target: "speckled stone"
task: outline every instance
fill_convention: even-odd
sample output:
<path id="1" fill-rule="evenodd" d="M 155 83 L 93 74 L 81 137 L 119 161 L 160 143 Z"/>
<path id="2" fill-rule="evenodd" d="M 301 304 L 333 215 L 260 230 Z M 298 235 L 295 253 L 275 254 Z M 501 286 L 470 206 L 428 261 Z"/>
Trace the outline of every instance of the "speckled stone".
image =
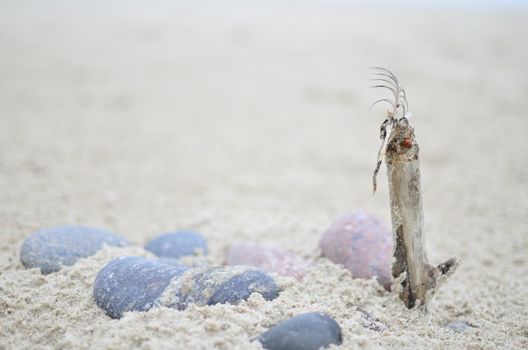
<path id="1" fill-rule="evenodd" d="M 111 318 L 120 318 L 126 311 L 146 311 L 155 306 L 161 306 L 175 308 L 182 310 L 192 303 L 203 306 L 221 303 L 230 303 L 235 304 L 242 300 L 247 300 L 252 293 L 259 293 L 267 300 L 272 300 L 278 296 L 279 290 L 273 279 L 260 270 L 246 267 L 205 267 L 193 268 L 179 267 L 166 264 L 156 259 L 150 259 L 129 256 L 112 259 L 98 274 L 94 283 L 94 297 L 97 305 L 102 308 Z"/>
<path id="2" fill-rule="evenodd" d="M 389 228 L 382 222 L 371 214 L 361 211 L 356 211 L 339 219 L 330 226 L 324 233 L 320 242 L 320 247 L 324 256 L 336 264 L 340 264 L 349 270 L 354 278 L 358 278 L 369 279 L 375 276 L 380 284 L 388 291 L 392 282 L 390 267 L 392 258 L 393 244 L 392 234 Z"/>
<path id="3" fill-rule="evenodd" d="M 306 260 L 284 249 L 274 245 L 251 242 L 234 244 L 230 246 L 226 253 L 225 261 L 226 265 L 244 265 L 256 267 L 270 273 L 275 273 L 279 275 L 293 277 L 301 281 L 307 272 L 311 264 Z"/>
<path id="4" fill-rule="evenodd" d="M 64 266 L 70 266 L 76 263 L 79 259 L 91 256 L 97 252 L 105 244 L 112 246 L 125 246 L 129 244 L 128 240 L 120 236 L 101 229 L 82 226 L 57 226 L 59 227 L 48 228 L 40 230 L 32 234 L 23 242 L 20 252 L 20 258 L 22 263 L 25 267 L 32 268 L 36 267 L 40 269 L 43 274 L 47 274 L 58 271 Z"/>
<path id="5" fill-rule="evenodd" d="M 341 329 L 337 322 L 329 316 L 323 313 L 313 312 L 299 315 L 282 322 L 266 331 L 256 338 L 262 345 L 264 349 L 273 350 L 317 350 L 321 348 L 325 348 L 333 344 L 338 345 L 342 344 L 342 336 Z"/>
<path id="6" fill-rule="evenodd" d="M 174 259 L 179 259 L 186 256 L 190 256 L 200 254 L 207 255 L 208 251 L 207 242 L 203 236 L 197 233 L 189 231 L 176 231 L 162 234 L 151 240 L 145 245 L 145 249 L 153 253 L 159 257 Z"/>
<path id="7" fill-rule="evenodd" d="M 257 269 L 245 266 L 232 266 L 228 267 L 211 267 L 193 268 L 188 270 L 177 279 L 174 279 L 159 300 L 161 305 L 182 310 L 192 303 L 202 306 L 227 303 L 235 304 L 243 300 L 247 300 L 252 293 L 260 293 L 265 300 L 272 300 L 279 296 L 279 291 L 278 287 L 272 278 L 262 271 Z"/>

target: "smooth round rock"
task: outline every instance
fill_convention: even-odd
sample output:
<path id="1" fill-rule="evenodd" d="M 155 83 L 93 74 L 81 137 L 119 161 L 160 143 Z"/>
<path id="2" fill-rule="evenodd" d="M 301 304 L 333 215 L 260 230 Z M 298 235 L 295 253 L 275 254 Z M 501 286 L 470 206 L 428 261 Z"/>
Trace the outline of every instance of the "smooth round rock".
<path id="1" fill-rule="evenodd" d="M 341 329 L 337 322 L 329 316 L 323 313 L 313 312 L 299 315 L 282 322 L 266 331 L 256 338 L 262 345 L 264 349 L 273 350 L 296 350 L 300 349 L 307 350 L 317 350 L 321 348 L 325 348 L 333 344 L 338 345 L 342 344 L 342 334 Z"/>
<path id="2" fill-rule="evenodd" d="M 273 279 L 260 270 L 246 267 L 205 267 L 193 268 L 179 267 L 166 264 L 156 259 L 148 259 L 141 257 L 126 256 L 111 260 L 98 274 L 95 280 L 93 292 L 96 304 L 106 312 L 111 318 L 120 318 L 126 311 L 146 311 L 155 306 L 161 306 L 175 308 L 182 310 L 192 303 L 203 306 L 221 303 L 230 303 L 235 304 L 242 300 L 247 300 L 252 293 L 259 293 L 267 300 L 272 300 L 278 296 L 279 290 Z"/>
<path id="3" fill-rule="evenodd" d="M 245 243 L 240 243 L 230 246 L 225 255 L 225 261 L 226 265 L 244 265 L 256 267 L 270 273 L 275 273 L 282 276 L 287 276 L 302 280 L 311 265 L 308 261 L 280 247 L 269 244 L 247 242 Z"/>
<path id="4" fill-rule="evenodd" d="M 98 272 L 94 283 L 93 292 L 95 301 L 98 306 L 105 311 L 107 315 L 113 318 L 121 318 L 124 312 L 131 311 L 147 311 L 154 306 L 156 301 L 167 287 L 173 278 L 182 274 L 188 268 L 172 266 L 156 260 L 133 256 L 126 256 L 113 259 Z"/>
<path id="5" fill-rule="evenodd" d="M 153 253 L 159 257 L 174 259 L 179 259 L 183 257 L 201 254 L 206 255 L 208 252 L 207 243 L 204 237 L 197 233 L 189 231 L 176 231 L 163 234 L 153 239 L 146 244 L 145 249 Z"/>
<path id="6" fill-rule="evenodd" d="M 361 211 L 356 211 L 339 219 L 330 226 L 324 233 L 320 242 L 320 247 L 324 256 L 336 264 L 340 264 L 349 270 L 354 278 L 358 278 L 369 279 L 376 276 L 378 282 L 387 290 L 390 290 L 390 286 L 392 282 L 390 267 L 392 259 L 393 243 L 391 230 L 382 222 L 371 214 Z"/>
<path id="7" fill-rule="evenodd" d="M 76 263 L 79 259 L 88 257 L 94 254 L 106 244 L 112 246 L 125 246 L 129 244 L 128 240 L 120 236 L 101 229 L 82 226 L 57 226 L 59 227 L 48 228 L 37 231 L 28 237 L 23 243 L 21 247 L 20 256 L 21 261 L 24 266 L 30 268 L 39 267 L 42 274 L 47 274 L 58 271 L 64 266 L 70 266 Z"/>

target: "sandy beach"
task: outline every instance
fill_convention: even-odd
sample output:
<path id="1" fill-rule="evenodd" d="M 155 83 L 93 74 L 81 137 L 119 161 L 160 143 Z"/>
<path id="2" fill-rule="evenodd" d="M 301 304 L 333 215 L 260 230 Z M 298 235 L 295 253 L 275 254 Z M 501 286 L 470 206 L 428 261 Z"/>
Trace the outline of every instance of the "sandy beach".
<path id="1" fill-rule="evenodd" d="M 528 349 L 528 138 L 528 12 L 520 10 L 382 7 L 317 2 L 225 3 L 162 2 L 150 6 L 135 0 L 124 8 L 117 2 L 7 2 L 0 3 L 0 349 L 260 349 L 249 340 L 280 321 L 303 312 L 322 311 L 334 317 L 344 331 L 342 349 Z M 369 88 L 369 66 L 385 66 L 396 73 L 407 92 L 416 136 L 420 144 L 427 252 L 433 264 L 457 255 L 463 262 L 458 270 L 437 293 L 426 313 L 407 309 L 398 298 L 371 280 L 352 279 L 348 271 L 321 257 L 318 244 L 324 230 L 337 218 L 356 209 L 366 210 L 391 223 L 385 167 L 380 171 L 378 192 L 372 197 L 372 175 L 379 146 L 379 127 L 385 115 L 381 105 L 366 116 L 366 109 L 383 93 Z M 283 292 L 269 303 L 256 295 L 238 305 L 192 306 L 184 311 L 161 308 L 113 320 L 95 305 L 91 291 L 95 275 L 111 258 L 124 255 L 150 256 L 141 246 L 161 232 L 183 228 L 196 229 L 208 239 L 211 264 L 222 264 L 226 247 L 237 241 L 274 242 L 315 263 L 303 282 L 278 277 Z M 105 228 L 129 238 L 136 246 L 106 249 L 46 277 L 36 269 L 24 269 L 19 258 L 20 244 L 37 229 L 65 224 L 79 224 Z M 366 328 L 361 309 L 388 328 L 381 332 Z M 467 321 L 471 327 L 460 334 L 445 325 L 458 320 Z"/>

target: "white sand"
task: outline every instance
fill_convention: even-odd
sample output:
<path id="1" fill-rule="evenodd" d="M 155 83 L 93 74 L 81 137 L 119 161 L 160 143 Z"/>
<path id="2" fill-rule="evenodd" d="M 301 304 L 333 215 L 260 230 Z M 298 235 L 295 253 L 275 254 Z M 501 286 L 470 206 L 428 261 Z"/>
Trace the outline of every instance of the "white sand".
<path id="1" fill-rule="evenodd" d="M 208 5 L 121 6 L 106 2 L 71 5 L 13 1 L 0 4 L 0 348 L 127 349 L 242 349 L 259 348 L 248 340 L 279 321 L 305 311 L 324 311 L 335 317 L 344 331 L 343 349 L 412 348 L 435 349 L 519 349 L 528 347 L 528 191 L 527 187 L 528 121 L 528 14 L 473 11 L 370 9 L 341 5 Z M 48 277 L 22 267 L 18 257 L 19 245 L 31 232 L 43 227 L 75 223 L 109 228 L 141 245 L 160 232 L 177 228 L 196 228 L 208 238 L 213 261 L 220 263 L 226 246 L 236 240 L 273 241 L 317 262 L 314 269 L 302 282 L 282 281 L 285 291 L 272 303 L 255 296 L 238 306 L 191 307 L 184 312 L 163 308 L 144 313 L 130 313 L 120 320 L 111 320 L 93 303 L 91 287 L 97 270 L 112 256 L 146 253 L 140 248 L 108 249 Z M 367 89 L 370 65 L 384 65 L 397 73 L 407 90 L 421 152 L 427 243 L 430 262 L 439 262 L 456 254 L 464 263 L 435 297 L 427 314 L 407 310 L 395 295 L 384 292 L 375 282 L 352 280 L 346 271 L 318 257 L 317 245 L 322 232 L 336 217 L 359 207 L 390 221 L 385 170 L 379 174 L 380 191 L 371 199 L 371 176 L 379 143 L 377 131 L 383 115 L 381 108 L 365 118 L 365 110 L 382 92 Z M 390 327 L 383 334 L 365 328 L 360 307 Z M 444 326 L 454 320 L 466 320 L 473 326 L 460 335 Z"/>

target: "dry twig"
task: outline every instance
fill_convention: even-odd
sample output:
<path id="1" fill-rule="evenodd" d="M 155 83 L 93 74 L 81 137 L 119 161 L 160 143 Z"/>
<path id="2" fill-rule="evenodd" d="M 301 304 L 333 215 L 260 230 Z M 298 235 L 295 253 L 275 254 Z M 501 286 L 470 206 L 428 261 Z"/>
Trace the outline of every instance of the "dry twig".
<path id="1" fill-rule="evenodd" d="M 389 89 L 393 95 L 393 99 L 381 99 L 375 102 L 369 109 L 378 103 L 385 102 L 391 105 L 392 109 L 387 112 L 387 117 L 381 125 L 380 134 L 382 141 L 373 178 L 373 190 L 376 191 L 376 176 L 384 159 L 387 167 L 394 245 L 392 272 L 395 282 L 401 284 L 400 297 L 409 309 L 415 306 L 425 306 L 443 281 L 455 271 L 460 261 L 456 258 L 451 258 L 437 266 L 429 265 L 425 249 L 419 156 L 419 148 L 414 135 L 414 130 L 409 123 L 409 108 L 405 91 L 394 74 L 385 68 L 373 67 L 376 76 L 375 80 L 383 82 L 372 87 Z M 388 133 L 388 140 L 385 148 L 385 143 Z"/>

